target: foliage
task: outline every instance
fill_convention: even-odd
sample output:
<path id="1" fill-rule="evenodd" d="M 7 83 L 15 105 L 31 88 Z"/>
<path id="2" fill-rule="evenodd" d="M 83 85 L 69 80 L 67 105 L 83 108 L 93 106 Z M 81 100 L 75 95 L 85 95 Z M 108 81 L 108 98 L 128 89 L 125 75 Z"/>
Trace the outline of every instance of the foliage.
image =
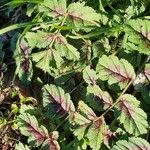
<path id="1" fill-rule="evenodd" d="M 11 20 L 2 24 L 0 32 L 0 127 L 1 139 L 3 144 L 0 149 L 4 149 L 7 144 L 7 149 L 26 150 L 34 149 L 51 150 L 83 150 L 87 149 L 98 150 L 130 150 L 135 149 L 150 150 L 150 134 L 149 136 L 150 112 L 149 110 L 150 104 L 150 29 L 149 10 L 150 2 L 143 0 L 108 0 L 49 0 L 3 0 L 0 12 Z"/>

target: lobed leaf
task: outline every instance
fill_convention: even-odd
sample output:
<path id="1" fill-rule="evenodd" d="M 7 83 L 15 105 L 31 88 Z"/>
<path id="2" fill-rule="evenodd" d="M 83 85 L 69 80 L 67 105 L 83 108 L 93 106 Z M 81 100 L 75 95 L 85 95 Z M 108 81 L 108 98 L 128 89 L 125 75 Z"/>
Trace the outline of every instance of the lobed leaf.
<path id="1" fill-rule="evenodd" d="M 120 112 L 119 120 L 123 125 L 125 129 L 127 132 L 136 136 L 138 136 L 142 134 L 145 134 L 147 131 L 148 126 L 147 117 L 146 113 L 140 108 L 139 109 L 140 102 L 133 96 L 129 94 L 124 94 L 121 98 L 121 100 L 118 104 L 117 108 Z"/>
<path id="2" fill-rule="evenodd" d="M 128 61 L 124 59 L 119 60 L 116 56 L 111 55 L 109 56 L 103 55 L 99 60 L 99 61 L 96 67 L 96 71 L 98 74 L 100 79 L 104 81 L 107 80 L 108 80 L 109 85 L 116 84 L 116 83 L 120 85 L 121 88 L 124 88 L 127 84 L 127 83 L 135 78 L 135 74 L 134 69 Z"/>
<path id="3" fill-rule="evenodd" d="M 124 140 L 120 140 L 115 144 L 117 145 L 113 146 L 112 150 L 134 150 L 132 149 L 139 150 L 150 150 L 150 144 L 145 140 L 141 138 L 130 137 L 128 141 Z"/>

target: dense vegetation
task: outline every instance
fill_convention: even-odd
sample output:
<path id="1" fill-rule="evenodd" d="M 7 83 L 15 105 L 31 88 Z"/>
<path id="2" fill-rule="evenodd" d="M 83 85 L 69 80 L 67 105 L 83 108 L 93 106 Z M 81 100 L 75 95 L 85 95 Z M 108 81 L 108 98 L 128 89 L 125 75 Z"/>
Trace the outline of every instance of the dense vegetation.
<path id="1" fill-rule="evenodd" d="M 0 117 L 0 149 L 5 150 L 9 150 L 13 149 L 20 150 L 79 150 L 150 150 L 150 91 L 150 2 L 145 0 L 1 0 L 0 13 Z"/>

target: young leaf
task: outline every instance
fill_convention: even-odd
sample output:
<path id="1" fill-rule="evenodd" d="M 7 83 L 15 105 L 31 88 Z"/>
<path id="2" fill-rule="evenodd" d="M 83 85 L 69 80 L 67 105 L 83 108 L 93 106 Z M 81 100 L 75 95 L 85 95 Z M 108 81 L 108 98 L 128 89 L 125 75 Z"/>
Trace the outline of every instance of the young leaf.
<path id="1" fill-rule="evenodd" d="M 90 84 L 95 85 L 96 83 L 97 77 L 96 72 L 92 69 L 90 69 L 90 66 L 87 66 L 83 71 L 83 77 L 86 83 L 88 83 L 90 86 Z"/>
<path id="2" fill-rule="evenodd" d="M 124 140 L 121 140 L 117 142 L 115 146 L 113 146 L 112 150 L 134 150 L 132 149 L 137 150 L 150 150 L 150 144 L 145 140 L 141 138 L 130 137 L 128 141 Z"/>
<path id="3" fill-rule="evenodd" d="M 99 86 L 95 85 L 93 86 L 88 86 L 87 88 L 87 92 L 93 94 L 95 95 L 93 96 L 97 96 L 99 99 L 100 100 L 101 100 L 104 105 L 104 109 L 106 109 L 112 105 L 113 103 L 113 101 L 111 97 L 108 92 L 104 91 L 101 90 Z"/>
<path id="4" fill-rule="evenodd" d="M 97 25 L 97 21 L 98 23 L 100 19 L 100 15 L 97 13 L 96 12 L 94 9 L 88 6 L 87 5 L 86 7 L 84 2 L 80 3 L 82 2 L 77 2 L 75 3 L 71 3 L 68 7 L 68 17 L 69 23 L 74 25 L 75 27 L 79 27 L 91 25 Z"/>
<path id="5" fill-rule="evenodd" d="M 111 55 L 109 56 L 103 55 L 99 60 L 98 65 L 97 63 L 96 71 L 98 74 L 100 79 L 104 81 L 107 80 L 110 85 L 117 83 L 120 85 L 121 89 L 125 87 L 129 81 L 134 79 L 135 77 L 135 73 L 133 68 L 129 62 L 124 59 L 119 60 L 116 56 Z"/>
<path id="6" fill-rule="evenodd" d="M 71 113 L 75 112 L 75 108 L 73 102 L 72 102 L 69 94 L 64 92 L 64 90 L 60 87 L 55 87 L 57 86 L 50 84 L 52 85 L 45 85 L 43 88 L 43 101 L 44 107 L 49 106 L 47 105 L 51 105 L 55 106 L 55 110 L 56 108 L 55 112 L 57 113 L 60 112 L 65 114 L 66 113 L 73 114 Z"/>
<path id="7" fill-rule="evenodd" d="M 119 119 L 121 123 L 122 123 L 124 127 L 127 132 L 136 136 L 146 133 L 147 131 L 148 126 L 147 117 L 146 113 L 140 108 L 139 109 L 140 102 L 133 96 L 129 94 L 125 94 L 121 97 L 121 101 L 118 104 L 117 108 L 120 112 L 120 114 Z"/>
<path id="8" fill-rule="evenodd" d="M 80 56 L 80 55 L 76 48 L 70 44 L 69 44 L 65 38 L 65 36 L 64 38 L 61 34 L 57 34 L 56 36 L 55 45 L 54 43 L 55 48 L 59 53 L 62 57 L 66 57 L 66 59 L 71 60 L 75 60 L 73 61 L 79 60 Z"/>

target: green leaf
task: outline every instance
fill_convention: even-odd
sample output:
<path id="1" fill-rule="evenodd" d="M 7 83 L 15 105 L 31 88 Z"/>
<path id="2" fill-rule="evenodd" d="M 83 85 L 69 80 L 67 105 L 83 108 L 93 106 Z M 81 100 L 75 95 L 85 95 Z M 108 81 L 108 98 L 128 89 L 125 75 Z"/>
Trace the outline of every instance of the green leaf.
<path id="1" fill-rule="evenodd" d="M 135 79 L 135 74 L 134 69 L 129 62 L 124 59 L 119 60 L 116 56 L 111 55 L 109 56 L 103 55 L 99 60 L 99 61 L 96 67 L 96 72 L 98 73 L 99 77 L 102 81 L 108 80 L 109 85 L 111 85 L 116 84 L 116 83 L 120 85 L 121 89 L 125 87 L 128 83 L 130 81 L 134 79 Z"/>
<path id="2" fill-rule="evenodd" d="M 105 129 L 105 122 L 103 117 L 99 119 L 98 120 L 93 122 L 93 123 L 89 128 L 87 132 L 86 136 L 89 140 L 89 144 L 92 149 L 95 150 L 99 150 L 102 144 L 104 139 Z"/>
<path id="3" fill-rule="evenodd" d="M 66 13 L 66 0 L 44 0 L 43 4 L 42 2 L 39 8 L 40 13 L 41 12 L 45 12 L 46 15 L 51 17 L 56 18 L 62 16 Z"/>
<path id="4" fill-rule="evenodd" d="M 69 24 L 74 25 L 76 27 L 87 26 L 92 25 L 90 26 L 94 25 L 98 25 L 99 19 L 100 21 L 100 15 L 97 13 L 96 12 L 92 7 L 87 6 L 86 7 L 84 2 L 80 3 L 82 2 L 78 2 L 74 3 L 71 3 L 68 7 L 68 18 Z"/>
<path id="5" fill-rule="evenodd" d="M 97 117 L 91 108 L 82 101 L 79 101 L 78 110 L 79 111 L 75 113 L 74 118 L 74 122 L 77 126 L 74 131 L 74 135 L 80 140 L 83 139 L 84 136 L 88 138 L 90 147 L 94 150 L 99 150 L 104 139 L 105 127 L 105 122 L 103 117 L 97 120 L 96 121 Z"/>
<path id="6" fill-rule="evenodd" d="M 38 147 L 40 145 L 49 137 L 47 129 L 43 126 L 41 126 L 39 127 L 37 120 L 35 117 L 36 116 L 33 116 L 28 113 L 24 113 L 24 114 L 19 115 L 18 121 L 18 125 L 20 130 L 22 134 L 29 137 L 29 141 L 34 141 Z"/>
<path id="7" fill-rule="evenodd" d="M 23 145 L 20 141 L 17 145 L 16 143 L 15 150 L 30 150 L 28 146 L 27 145 Z"/>
<path id="8" fill-rule="evenodd" d="M 117 108 L 120 112 L 119 118 L 118 118 L 121 123 L 122 123 L 124 127 L 127 132 L 136 136 L 138 136 L 142 134 L 145 134 L 147 131 L 148 126 L 147 117 L 146 113 L 140 108 L 139 109 L 140 102 L 133 96 L 129 94 L 124 94 L 121 98 L 121 100 L 118 104 Z"/>
<path id="9" fill-rule="evenodd" d="M 130 137 L 128 141 L 124 140 L 120 140 L 115 144 L 117 145 L 113 146 L 112 150 L 134 150 L 132 149 L 138 150 L 136 149 L 145 150 L 150 150 L 150 144 L 145 140 L 141 138 Z"/>
<path id="10" fill-rule="evenodd" d="M 126 24 L 125 28 L 124 28 L 127 38 L 128 36 L 127 41 L 127 43 L 125 45 L 126 49 L 131 50 L 135 50 L 139 52 L 140 53 L 148 55 L 150 54 L 150 49 L 149 51 L 150 43 L 150 33 L 149 35 L 150 31 L 150 22 L 149 20 L 135 19 L 137 20 L 132 19 L 134 20 L 129 20 Z"/>
<path id="11" fill-rule="evenodd" d="M 111 97 L 107 91 L 102 91 L 98 85 L 93 85 L 95 86 L 88 86 L 87 88 L 87 92 L 93 94 L 95 95 L 93 96 L 97 96 L 99 99 L 100 102 L 101 100 L 104 106 L 104 109 L 106 109 L 110 107 L 113 103 L 113 101 Z"/>
<path id="12" fill-rule="evenodd" d="M 75 60 L 73 61 L 79 60 L 80 56 L 80 55 L 76 48 L 67 42 L 66 38 L 61 35 L 62 34 L 57 34 L 56 36 L 55 45 L 54 43 L 55 48 L 59 53 L 62 57 L 64 57 L 69 60 Z"/>
<path id="13" fill-rule="evenodd" d="M 48 73 L 53 76 L 56 74 L 57 74 L 56 69 L 61 66 L 62 61 L 63 61 L 62 59 L 56 50 L 52 49 L 47 49 L 49 50 L 45 50 L 37 53 L 33 53 L 32 56 L 33 61 L 37 62 L 36 63 L 36 67 L 37 67 L 43 70 L 43 71 Z"/>
<path id="14" fill-rule="evenodd" d="M 35 34 L 35 32 L 27 32 L 25 36 L 26 40 L 27 38 L 28 43 L 31 48 L 37 47 L 38 48 L 47 48 L 45 47 L 49 46 L 53 39 L 55 35 L 53 33 L 49 33 L 41 31 L 38 30 Z"/>
<path id="15" fill-rule="evenodd" d="M 38 147 L 38 146 L 42 145 L 42 149 L 43 148 L 47 147 L 47 149 L 52 149 L 59 150 L 60 148 L 58 142 L 56 141 L 58 138 L 58 133 L 57 131 L 53 131 L 50 136 L 48 133 L 48 131 L 43 125 L 39 126 L 37 119 L 36 120 L 35 116 L 31 115 L 28 113 L 24 113 L 20 115 L 19 114 L 18 120 L 17 122 L 20 130 L 22 134 L 29 137 L 28 141 L 33 147 L 34 145 Z"/>
<path id="16" fill-rule="evenodd" d="M 49 106 L 50 104 L 54 106 L 55 106 L 55 113 L 59 113 L 60 112 L 66 114 L 64 113 L 68 113 L 71 114 L 75 112 L 75 108 L 73 103 L 71 99 L 69 94 L 64 92 L 64 90 L 60 87 L 55 87 L 57 86 L 50 84 L 52 85 L 45 85 L 43 88 L 43 101 L 44 107 Z"/>
<path id="17" fill-rule="evenodd" d="M 88 118 L 90 120 L 95 120 L 97 117 L 92 109 L 86 104 L 82 101 L 79 101 L 78 107 L 78 111 L 84 116 Z"/>
<path id="18" fill-rule="evenodd" d="M 89 86 L 90 84 L 95 85 L 96 83 L 97 77 L 96 72 L 92 69 L 90 69 L 90 66 L 87 66 L 83 71 L 83 78 L 87 84 L 88 82 Z"/>

